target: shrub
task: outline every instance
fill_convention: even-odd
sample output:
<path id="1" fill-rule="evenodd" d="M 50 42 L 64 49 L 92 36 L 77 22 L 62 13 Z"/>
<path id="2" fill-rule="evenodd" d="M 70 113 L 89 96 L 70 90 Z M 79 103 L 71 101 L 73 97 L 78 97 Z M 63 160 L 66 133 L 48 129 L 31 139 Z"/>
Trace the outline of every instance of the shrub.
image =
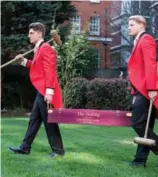
<path id="1" fill-rule="evenodd" d="M 72 79 L 66 86 L 64 96 L 65 103 L 65 107 L 70 108 L 82 108 L 93 109 L 122 110 L 127 110 L 130 108 L 132 99 L 130 94 L 130 90 L 128 86 L 128 81 L 124 79 L 96 79 L 89 81 L 85 79 L 81 78 L 75 78 L 77 79 Z"/>
<path id="2" fill-rule="evenodd" d="M 76 78 L 71 80 L 70 80 L 66 86 L 65 85 L 64 94 L 64 103 L 65 107 L 70 108 L 85 108 L 86 102 L 86 93 L 88 90 L 88 80 L 87 80 L 83 78 Z"/>
<path id="3" fill-rule="evenodd" d="M 122 110 L 128 110 L 131 104 L 131 99 L 130 92 L 128 88 L 128 84 L 127 80 L 117 79 L 95 79 L 91 81 L 90 82 L 88 91 L 86 95 L 87 99 L 86 108 L 99 109 L 103 109 Z"/>

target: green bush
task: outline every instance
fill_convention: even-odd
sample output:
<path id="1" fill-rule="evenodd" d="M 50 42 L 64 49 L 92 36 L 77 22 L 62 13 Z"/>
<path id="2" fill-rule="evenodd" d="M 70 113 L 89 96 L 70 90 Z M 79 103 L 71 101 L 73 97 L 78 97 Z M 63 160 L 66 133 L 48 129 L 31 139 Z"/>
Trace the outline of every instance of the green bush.
<path id="1" fill-rule="evenodd" d="M 85 108 L 86 102 L 86 94 L 88 90 L 88 80 L 87 80 L 83 78 L 77 78 L 70 80 L 66 86 L 65 85 L 64 94 L 64 104 L 66 108 Z"/>
<path id="2" fill-rule="evenodd" d="M 89 87 L 88 91 L 86 95 L 87 99 L 86 108 L 99 109 L 106 109 L 111 110 L 109 109 L 116 110 L 127 110 L 130 108 L 131 102 L 130 90 L 128 88 L 128 84 L 127 80 L 117 79 L 95 79 L 89 82 Z"/>
<path id="3" fill-rule="evenodd" d="M 128 86 L 128 81 L 124 79 L 96 79 L 89 81 L 85 79 L 81 78 L 75 78 L 77 79 L 72 79 L 67 85 L 65 91 L 64 97 L 65 103 L 65 107 L 70 108 L 77 108 L 96 109 L 117 110 L 129 110 L 131 103 L 132 99 L 130 94 L 130 90 Z"/>

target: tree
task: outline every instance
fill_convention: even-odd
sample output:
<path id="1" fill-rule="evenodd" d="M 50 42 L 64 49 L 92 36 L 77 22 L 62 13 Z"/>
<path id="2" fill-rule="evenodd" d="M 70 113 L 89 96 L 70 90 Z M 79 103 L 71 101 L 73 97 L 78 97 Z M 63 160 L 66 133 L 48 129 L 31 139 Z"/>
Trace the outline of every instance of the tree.
<path id="1" fill-rule="evenodd" d="M 56 25 L 61 24 L 64 20 L 68 20 L 75 13 L 75 9 L 74 8 L 69 1 L 61 1 L 63 2 L 57 1 L 2 1 L 1 4 L 2 8 L 1 9 L 2 24 L 1 29 L 2 37 L 1 35 L 2 43 L 2 63 L 3 63 L 15 56 L 16 53 L 23 52 L 31 48 L 28 45 L 27 35 L 28 31 L 28 27 L 30 23 L 37 21 L 44 23 L 44 24 L 46 28 L 46 39 L 48 38 L 52 23 L 53 23 L 53 19 L 54 15 L 56 16 L 55 21 Z"/>
<path id="2" fill-rule="evenodd" d="M 61 47 L 56 46 L 57 55 L 58 67 L 58 73 L 60 80 L 61 85 L 63 89 L 63 91 L 65 87 L 68 82 L 69 81 L 73 78 L 81 76 L 84 76 L 84 71 L 88 69 L 94 68 L 97 65 L 96 54 L 89 46 L 90 46 L 89 40 L 88 42 L 86 33 L 78 34 L 74 33 L 76 32 L 72 30 L 71 32 L 64 43 L 63 43 Z"/>

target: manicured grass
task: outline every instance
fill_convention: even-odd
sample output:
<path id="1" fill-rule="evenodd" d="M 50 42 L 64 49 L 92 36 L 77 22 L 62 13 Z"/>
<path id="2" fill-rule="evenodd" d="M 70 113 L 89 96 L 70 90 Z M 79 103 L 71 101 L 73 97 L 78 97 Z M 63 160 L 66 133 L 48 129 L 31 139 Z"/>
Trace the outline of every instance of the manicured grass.
<path id="1" fill-rule="evenodd" d="M 147 164 L 148 166 L 145 170 L 143 167 L 135 168 L 131 167 L 127 162 L 132 160 L 136 149 L 136 145 L 132 143 L 135 134 L 132 128 L 124 127 L 109 127 L 78 125 L 60 125 L 62 135 L 66 152 L 65 157 L 57 157 L 56 159 L 52 159 L 47 156 L 50 150 L 44 130 L 44 127 L 42 126 L 33 144 L 32 150 L 30 155 L 17 155 L 10 152 L 8 148 L 11 146 L 19 146 L 26 130 L 28 119 L 26 118 L 2 118 L 1 122 L 2 124 L 2 133 L 1 140 L 2 144 L 1 148 L 2 168 L 2 177 L 158 177 L 158 168 L 155 168 L 156 163 L 158 166 L 158 157 L 151 153 Z M 158 121 L 155 127 L 155 131 L 158 132 Z"/>

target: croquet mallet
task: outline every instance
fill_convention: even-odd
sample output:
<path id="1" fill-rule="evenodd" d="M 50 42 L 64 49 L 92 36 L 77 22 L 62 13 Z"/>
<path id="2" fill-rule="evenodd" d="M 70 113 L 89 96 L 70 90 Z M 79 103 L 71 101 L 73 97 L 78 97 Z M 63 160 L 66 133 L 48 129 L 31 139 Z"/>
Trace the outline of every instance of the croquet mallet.
<path id="1" fill-rule="evenodd" d="M 145 145 L 150 146 L 155 146 L 156 145 L 156 141 L 152 139 L 147 138 L 148 131 L 149 127 L 150 120 L 152 109 L 153 101 L 151 98 L 150 103 L 148 113 L 147 121 L 145 131 L 144 137 L 135 137 L 134 139 L 134 143 Z"/>

